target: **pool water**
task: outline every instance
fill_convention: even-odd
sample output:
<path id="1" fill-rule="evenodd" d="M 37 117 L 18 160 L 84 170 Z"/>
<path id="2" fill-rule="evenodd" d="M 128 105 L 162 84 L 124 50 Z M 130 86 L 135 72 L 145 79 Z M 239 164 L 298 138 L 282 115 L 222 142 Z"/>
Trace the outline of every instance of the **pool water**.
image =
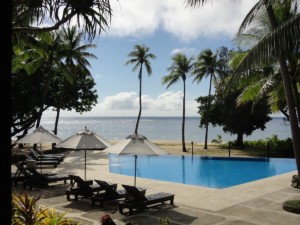
<path id="1" fill-rule="evenodd" d="M 202 186 L 213 188 L 225 188 L 253 181 L 289 172 L 296 170 L 296 166 L 295 159 L 272 158 L 268 159 L 264 158 L 247 158 L 233 157 L 235 158 L 221 157 L 181 156 L 137 156 L 137 177 L 146 178 L 179 183 Z M 134 156 L 129 155 L 125 156 L 121 156 L 110 154 L 109 156 L 110 172 L 125 175 L 134 176 Z"/>

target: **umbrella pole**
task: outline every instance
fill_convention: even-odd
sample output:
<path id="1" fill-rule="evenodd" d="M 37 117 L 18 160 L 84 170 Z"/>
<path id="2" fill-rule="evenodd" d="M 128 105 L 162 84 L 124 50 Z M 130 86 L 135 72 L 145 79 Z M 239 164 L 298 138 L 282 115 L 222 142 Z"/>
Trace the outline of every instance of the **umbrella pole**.
<path id="1" fill-rule="evenodd" d="M 134 186 L 136 186 L 136 177 L 137 163 L 137 155 L 134 155 L 135 159 L 135 171 L 134 182 Z"/>
<path id="2" fill-rule="evenodd" d="M 86 181 L 86 148 L 85 150 L 85 169 L 84 170 L 85 172 L 84 177 Z"/>
<path id="3" fill-rule="evenodd" d="M 40 142 L 40 150 L 42 153 L 42 144 Z M 41 175 L 42 173 L 42 166 L 44 165 L 40 165 L 41 167 Z"/>

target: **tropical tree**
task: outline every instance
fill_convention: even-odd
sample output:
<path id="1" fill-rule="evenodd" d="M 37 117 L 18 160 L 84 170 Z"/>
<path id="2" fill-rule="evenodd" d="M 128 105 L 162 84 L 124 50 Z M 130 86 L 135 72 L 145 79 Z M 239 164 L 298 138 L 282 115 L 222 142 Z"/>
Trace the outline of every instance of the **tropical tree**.
<path id="1" fill-rule="evenodd" d="M 198 56 L 193 68 L 192 75 L 194 78 L 193 82 L 195 81 L 200 82 L 205 78 L 209 77 L 210 80 L 208 97 L 207 108 L 207 112 L 209 112 L 210 111 L 212 82 L 216 80 L 216 76 L 219 74 L 223 74 L 224 72 L 222 69 L 221 65 L 224 65 L 218 59 L 216 54 L 213 53 L 210 49 L 206 49 L 201 52 Z M 209 124 L 208 119 L 205 126 L 205 140 L 204 149 L 207 149 L 208 133 L 208 126 Z"/>
<path id="2" fill-rule="evenodd" d="M 51 106 L 57 108 L 56 128 L 58 121 L 60 108 L 70 110 L 74 109 L 78 112 L 89 111 L 96 101 L 97 94 L 92 89 L 95 85 L 88 69 L 89 63 L 86 58 L 95 58 L 94 55 L 86 51 L 87 48 L 95 46 L 93 45 L 80 45 L 81 34 L 76 36 L 76 30 L 72 28 L 68 30 L 49 33 L 49 32 L 36 35 L 30 35 L 25 42 L 14 47 L 14 55 L 12 63 L 12 93 L 13 111 L 11 135 L 19 135 L 20 138 L 27 133 L 28 129 L 32 128 L 34 122 L 38 127 L 43 112 Z M 20 136 L 19 132 L 24 132 Z M 57 132 L 57 128 L 53 130 Z M 72 40 L 67 41 L 68 38 Z"/>
<path id="3" fill-rule="evenodd" d="M 183 107 L 182 126 L 182 150 L 183 152 L 187 152 L 185 144 L 185 108 L 186 88 L 186 81 L 187 75 L 191 70 L 194 64 L 193 63 L 194 58 L 193 57 L 187 58 L 187 56 L 181 53 L 177 53 L 172 57 L 172 61 L 173 61 L 171 65 L 167 70 L 171 72 L 170 73 L 162 78 L 162 82 L 163 84 L 167 84 L 167 88 L 168 88 L 177 82 L 181 79 L 182 79 L 183 83 Z"/>
<path id="4" fill-rule="evenodd" d="M 236 134 L 237 138 L 235 142 L 235 145 L 242 148 L 244 147 L 243 142 L 243 135 L 251 135 L 254 130 L 258 129 L 265 130 L 265 124 L 271 119 L 269 116 L 270 112 L 270 108 L 266 96 L 262 97 L 258 100 L 254 100 L 241 103 L 242 104 L 237 104 L 236 99 L 239 94 L 240 94 L 240 90 L 232 90 L 229 94 L 217 93 L 224 88 L 218 87 L 215 95 L 211 96 L 211 105 L 209 113 L 206 107 L 201 107 L 206 105 L 205 101 L 209 98 L 206 96 L 197 98 L 197 102 L 200 103 L 199 110 L 199 114 L 201 115 L 200 126 L 204 126 L 207 120 L 214 126 L 218 125 L 223 127 L 223 131 L 232 134 Z M 207 114 L 209 114 L 209 118 L 207 118 Z"/>
<path id="5" fill-rule="evenodd" d="M 299 122 L 297 116 L 295 98 L 294 98 L 291 80 L 291 75 L 287 64 L 286 55 L 298 46 L 300 41 L 300 15 L 299 13 L 281 24 L 277 20 L 274 12 L 273 5 L 277 3 L 282 4 L 286 3 L 286 1 L 259 0 L 249 12 L 240 26 L 239 32 L 246 28 L 255 16 L 261 9 L 266 10 L 271 26 L 271 32 L 266 34 L 262 40 L 252 48 L 236 70 L 236 74 L 240 74 L 237 72 L 246 72 L 250 68 L 260 67 L 262 64 L 267 63 L 274 59 L 278 61 L 282 79 L 284 87 L 286 100 L 289 112 L 289 116 L 294 150 L 299 178 L 300 176 L 300 133 Z M 191 6 L 195 6 L 206 3 L 208 0 L 187 0 L 187 4 Z M 297 0 L 293 0 L 294 4 L 297 4 Z"/>
<path id="6" fill-rule="evenodd" d="M 13 9 L 12 16 L 12 32 L 20 34 L 23 33 L 30 33 L 45 32 L 57 30 L 64 24 L 70 24 L 75 18 L 79 27 L 81 27 L 91 40 L 99 33 L 107 27 L 111 17 L 112 12 L 109 0 L 62 0 L 50 1 L 46 0 L 34 1 L 24 0 L 26 1 L 12 1 L 12 8 Z"/>
<path id="7" fill-rule="evenodd" d="M 90 62 L 86 59 L 89 58 L 98 59 L 95 55 L 91 53 L 86 51 L 90 48 L 94 48 L 97 46 L 93 44 L 86 44 L 82 45 L 81 42 L 83 38 L 83 33 L 79 32 L 75 26 L 69 28 L 63 29 L 61 39 L 62 37 L 62 42 L 64 46 L 63 51 L 65 56 L 63 62 L 66 65 L 67 71 L 65 70 L 62 71 L 62 77 L 61 90 L 59 90 L 60 95 L 56 109 L 57 112 L 56 117 L 55 124 L 53 132 L 57 135 L 57 130 L 60 111 L 62 103 L 66 88 L 65 89 L 66 82 L 72 85 L 76 80 L 76 76 L 91 76 L 90 72 L 87 67 L 90 67 Z M 81 73 L 77 75 L 79 69 Z"/>
<path id="8" fill-rule="evenodd" d="M 231 83 L 242 85 L 244 86 L 244 90 L 238 99 L 238 102 L 243 102 L 260 98 L 260 96 L 267 94 L 269 97 L 269 104 L 271 105 L 273 113 L 279 111 L 284 114 L 288 121 L 289 119 L 288 112 L 286 104 L 283 85 L 277 61 L 275 59 L 260 68 L 248 70 L 248 76 L 241 76 L 237 79 L 232 80 Z M 236 45 L 243 48 L 250 49 L 263 39 L 266 33 L 270 33 L 272 30 L 271 25 L 265 10 L 260 10 L 251 22 L 252 26 L 248 29 L 244 29 L 242 33 L 238 33 L 234 40 Z M 291 79 L 297 112 L 299 122 L 300 110 L 300 96 L 297 89 L 297 83 L 299 83 L 299 78 L 297 78 L 297 68 L 299 68 L 300 62 L 297 62 L 299 58 L 299 51 L 295 50 L 287 55 L 288 66 L 291 74 Z M 284 22 L 297 14 L 297 4 L 292 5 L 292 1 L 286 1 L 285 4 L 278 4 L 274 5 L 275 16 L 280 23 Z M 231 66 L 235 69 L 240 63 L 248 52 L 248 51 L 243 52 L 239 51 L 239 52 L 232 53 Z"/>
<path id="9" fill-rule="evenodd" d="M 128 60 L 125 65 L 134 64 L 133 69 L 132 69 L 134 73 L 138 68 L 139 70 L 138 76 L 139 82 L 139 112 L 135 128 L 135 134 L 139 133 L 138 132 L 138 128 L 141 115 L 142 107 L 142 101 L 141 97 L 142 89 L 142 74 L 143 66 L 145 66 L 148 75 L 149 77 L 152 73 L 151 63 L 150 63 L 149 59 L 155 59 L 156 57 L 155 55 L 149 52 L 150 49 L 144 45 L 137 45 L 139 44 L 135 45 L 133 51 L 128 54 L 128 55 L 131 59 Z"/>

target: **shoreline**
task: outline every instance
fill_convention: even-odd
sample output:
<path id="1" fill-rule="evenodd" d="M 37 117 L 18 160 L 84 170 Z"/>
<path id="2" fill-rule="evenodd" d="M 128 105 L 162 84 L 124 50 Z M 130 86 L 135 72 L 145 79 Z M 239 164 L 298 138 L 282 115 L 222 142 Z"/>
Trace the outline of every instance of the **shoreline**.
<path id="1" fill-rule="evenodd" d="M 178 156 L 186 155 L 209 156 L 221 156 L 225 157 L 229 156 L 229 152 L 228 149 L 220 148 L 218 144 L 208 143 L 208 149 L 204 149 L 204 142 L 193 142 L 193 148 L 191 142 L 186 142 L 186 146 L 187 152 L 182 152 L 182 144 L 180 140 L 148 140 L 157 145 L 163 149 L 169 154 L 174 155 L 180 155 Z M 258 157 L 244 150 L 231 149 L 230 152 L 230 156 L 237 157 Z M 12 155 L 18 155 L 28 151 L 33 147 L 29 144 L 24 144 L 23 148 L 19 148 L 16 144 L 12 149 Z M 42 144 L 42 150 L 45 151 L 51 150 L 52 148 L 51 144 Z M 116 140 L 111 140 L 107 139 L 113 145 L 124 139 Z"/>

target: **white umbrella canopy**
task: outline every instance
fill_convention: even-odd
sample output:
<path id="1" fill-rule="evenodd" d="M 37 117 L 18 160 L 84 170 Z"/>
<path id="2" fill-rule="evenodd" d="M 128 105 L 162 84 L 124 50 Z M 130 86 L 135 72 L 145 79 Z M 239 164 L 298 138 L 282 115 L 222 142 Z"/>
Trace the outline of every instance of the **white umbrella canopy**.
<path id="1" fill-rule="evenodd" d="M 134 155 L 135 159 L 135 169 L 134 186 L 136 186 L 136 169 L 137 157 L 138 155 L 142 155 L 155 156 L 168 154 L 165 150 L 148 140 L 145 136 L 134 133 L 136 134 L 134 134 L 127 136 L 125 140 L 122 140 L 114 145 L 111 146 L 104 150 L 104 152 L 120 155 Z"/>
<path id="2" fill-rule="evenodd" d="M 17 143 L 21 143 L 36 144 L 40 144 L 40 149 L 42 152 L 42 144 L 49 143 L 58 143 L 62 141 L 62 139 L 55 135 L 50 132 L 41 126 L 39 127 L 31 133 L 18 140 L 17 139 Z M 42 165 L 41 167 L 41 173 L 42 171 Z"/>
<path id="3" fill-rule="evenodd" d="M 108 141 L 99 135 L 94 132 L 89 130 L 85 127 L 85 129 L 81 131 L 76 132 L 76 133 L 63 141 L 57 145 L 56 144 L 56 148 L 74 149 L 79 150 L 85 150 L 85 173 L 84 177 L 86 180 L 86 150 L 94 150 L 98 149 L 101 150 L 106 148 L 111 145 Z"/>
<path id="4" fill-rule="evenodd" d="M 18 140 L 17 139 L 17 143 L 25 143 L 34 144 L 39 143 L 37 144 L 52 143 L 58 143 L 62 141 L 62 139 L 55 135 L 51 133 L 47 130 L 41 126 L 39 127 L 31 133 Z"/>

